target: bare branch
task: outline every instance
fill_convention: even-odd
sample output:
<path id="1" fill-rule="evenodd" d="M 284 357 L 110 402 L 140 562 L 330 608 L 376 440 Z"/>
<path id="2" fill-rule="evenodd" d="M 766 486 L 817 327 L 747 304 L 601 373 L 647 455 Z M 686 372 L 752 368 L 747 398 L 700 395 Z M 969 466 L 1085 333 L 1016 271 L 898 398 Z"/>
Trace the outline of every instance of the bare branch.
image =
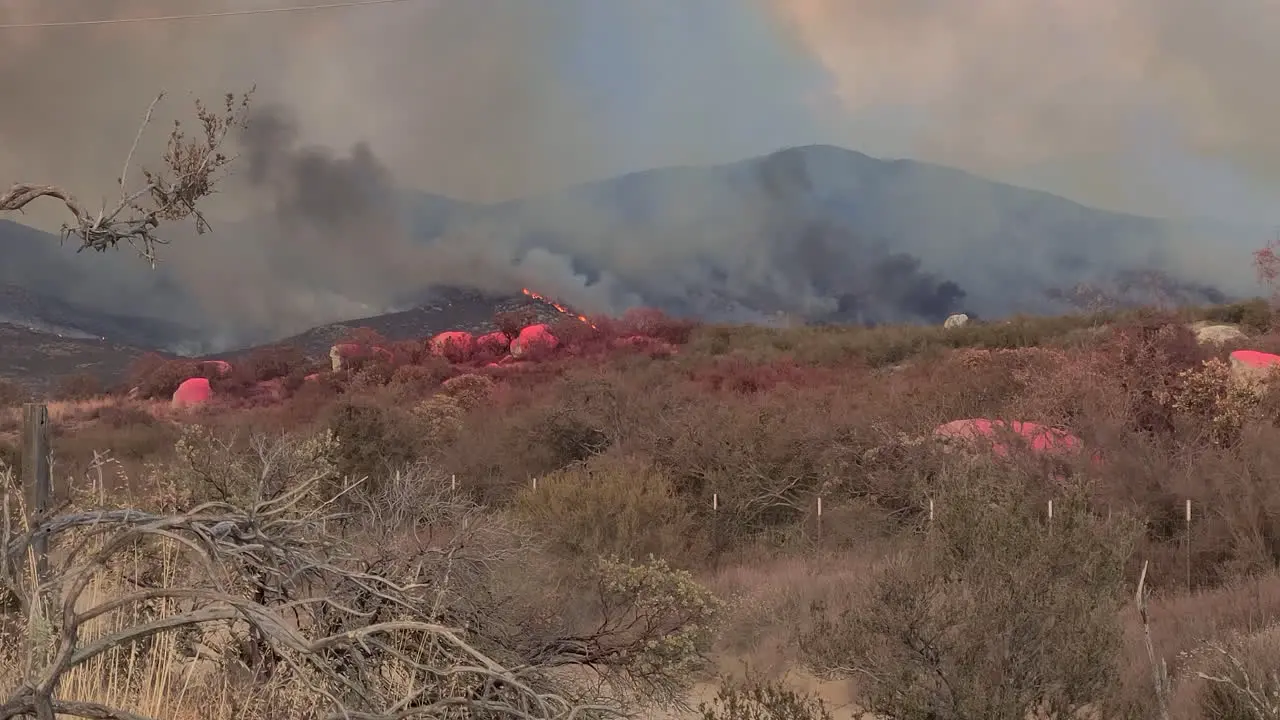
<path id="1" fill-rule="evenodd" d="M 1146 579 L 1149 561 L 1144 560 L 1140 573 L 1135 593 L 1135 603 L 1139 613 L 1143 628 L 1145 646 L 1153 676 L 1153 684 L 1161 720 L 1169 720 L 1169 701 L 1170 683 L 1167 672 L 1167 667 L 1163 659 L 1158 660 L 1155 652 L 1151 634 L 1146 596 Z"/>
<path id="2" fill-rule="evenodd" d="M 102 252 L 126 242 L 154 266 L 156 261 L 155 248 L 166 243 L 156 232 L 162 224 L 194 219 L 197 233 L 203 234 L 210 228 L 198 205 L 214 193 L 223 174 L 235 158 L 222 150 L 228 136 L 234 129 L 244 127 L 252 89 L 239 97 L 227 93 L 223 110 L 214 112 L 198 100 L 194 103 L 202 137 L 189 139 L 179 122 L 175 122 L 162 158 L 165 167 L 162 171 L 141 170 L 142 182 L 131 188 L 128 176 L 136 150 L 164 93 L 160 93 L 149 106 L 126 156 L 120 178 L 120 197 L 115 207 L 91 215 L 72 193 L 61 186 L 19 183 L 0 195 L 0 212 L 20 212 L 33 201 L 45 197 L 61 201 L 73 219 L 62 226 L 63 240 L 75 236 L 81 243 L 78 251 L 91 250 Z"/>
<path id="3" fill-rule="evenodd" d="M 215 444 L 213 455 L 190 454 L 223 469 L 227 500 L 195 504 L 178 514 L 119 509 L 32 518 L 32 527 L 0 537 L 2 580 L 55 607 L 25 607 L 29 625 L 24 683 L 0 702 L 0 718 L 55 715 L 116 720 L 151 720 L 126 709 L 58 698 L 58 688 L 70 675 L 110 662 L 114 653 L 170 652 L 160 640 L 193 637 L 200 647 L 253 673 L 255 681 L 273 689 L 267 702 L 303 697 L 307 707 L 264 708 L 261 717 L 295 716 L 389 720 L 404 718 L 463 718 L 561 720 L 619 715 L 624 699 L 589 697 L 565 675 L 567 667 L 628 674 L 638 683 L 661 680 L 657 667 L 666 662 L 688 677 L 690 651 L 708 630 L 707 602 L 686 576 L 659 567 L 610 564 L 598 597 L 584 608 L 604 619 L 580 624 L 596 632 L 584 635 L 580 628 L 550 628 L 532 642 L 520 616 L 501 616 L 503 599 L 493 599 L 495 579 L 526 560 L 515 549 L 528 539 L 511 528 L 495 526 L 480 509 L 418 477 L 397 475 L 376 494 L 355 495 L 323 465 L 330 449 L 322 442 L 283 440 L 275 445 L 254 437 L 247 447 Z M 29 547 L 36 537 L 58 541 L 45 586 L 32 587 Z M 361 514 L 338 512 L 341 502 L 359 505 Z M 180 471 L 200 474 L 202 468 L 188 463 Z M 249 453 L 232 461 L 226 454 Z"/>

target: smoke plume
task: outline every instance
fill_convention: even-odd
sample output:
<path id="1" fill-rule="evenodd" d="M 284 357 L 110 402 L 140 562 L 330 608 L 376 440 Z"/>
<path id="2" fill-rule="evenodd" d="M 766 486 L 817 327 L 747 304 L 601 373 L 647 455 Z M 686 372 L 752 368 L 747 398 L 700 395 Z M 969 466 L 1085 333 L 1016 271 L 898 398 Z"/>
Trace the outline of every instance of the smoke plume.
<path id="1" fill-rule="evenodd" d="M 729 162 L 791 146 L 826 141 L 878 155 L 908 155 L 1048 188 L 1106 207 L 1250 218 L 1280 178 L 1280 142 L 1272 137 L 1280 106 L 1263 91 L 1260 72 L 1273 65 L 1276 14 L 1264 0 L 1212 3 L 1169 0 L 944 3 L 933 0 L 744 0 L 733 2 L 550 0 L 421 0 L 386 6 L 167 22 L 0 30 L 0 176 L 24 181 L 65 183 L 93 203 L 94 188 L 110 192 L 143 110 L 159 88 L 172 91 L 165 113 L 182 113 L 187 91 L 206 99 L 257 84 L 257 111 L 241 145 L 241 163 L 212 210 L 212 237 L 174 236 L 159 276 L 112 263 L 100 283 L 120 286 L 118 312 L 131 310 L 154 289 L 180 287 L 191 298 L 148 310 L 202 326 L 213 342 L 231 344 L 297 331 L 316 323 L 379 312 L 412 300 L 425 284 L 445 282 L 507 293 L 528 286 L 590 311 L 610 311 L 641 303 L 742 318 L 757 309 L 868 319 L 926 318 L 975 303 L 984 315 L 1021 309 L 1041 287 L 1068 287 L 1084 279 L 1073 269 L 1157 265 L 1236 290 L 1247 283 L 1247 246 L 1222 239 L 1211 249 L 1195 233 L 1127 237 L 1075 247 L 1004 247 L 1007 204 L 924 174 L 901 173 L 875 203 L 884 234 L 850 234 L 830 217 L 865 218 L 869 207 L 831 209 L 865 191 L 865 185 L 828 177 L 813 153 L 784 155 L 747 179 L 731 171 L 718 183 L 697 174 L 633 175 L 593 190 L 570 186 L 644 168 Z M 157 0 L 101 0 L 79 4 L 0 0 L 0 24 L 171 15 L 177 6 Z M 188 0 L 182 14 L 263 8 L 262 0 Z M 155 158 L 166 126 L 160 120 L 139 156 Z M 38 209 L 21 220 L 49 228 L 61 218 Z"/>

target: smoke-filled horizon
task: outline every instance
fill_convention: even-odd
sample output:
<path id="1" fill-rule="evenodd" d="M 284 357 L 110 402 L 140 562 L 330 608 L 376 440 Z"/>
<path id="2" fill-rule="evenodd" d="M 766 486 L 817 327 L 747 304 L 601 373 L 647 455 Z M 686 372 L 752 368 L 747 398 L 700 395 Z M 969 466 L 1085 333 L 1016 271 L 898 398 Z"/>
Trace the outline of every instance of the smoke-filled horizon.
<path id="1" fill-rule="evenodd" d="M 185 114 L 188 93 L 207 98 L 257 85 L 257 107 L 238 170 L 214 205 L 215 236 L 170 246 L 165 270 L 195 296 L 202 326 L 224 343 L 383 310 L 434 281 L 467 282 L 492 291 L 532 287 L 595 311 L 699 293 L 765 295 L 794 310 L 835 308 L 866 288 L 827 289 L 840 282 L 873 284 L 880 268 L 919 264 L 920 277 L 883 288 L 898 309 L 951 295 L 942 285 L 955 277 L 963 293 L 998 304 L 973 256 L 994 250 L 933 233 L 911 247 L 879 247 L 877 238 L 854 238 L 842 252 L 842 278 L 819 277 L 821 263 L 793 258 L 762 230 L 788 231 L 777 217 L 765 217 L 751 192 L 714 197 L 713 207 L 736 232 L 688 232 L 659 237 L 613 226 L 614 217 L 585 201 L 542 203 L 536 225 L 545 230 L 579 228 L 571 237 L 531 238 L 498 220 L 456 227 L 428 246 L 415 236 L 392 197 L 410 189 L 482 204 L 551 193 L 568 186 L 651 167 L 722 164 L 796 145 L 831 143 L 880 156 L 909 156 L 1047 189 L 1101 207 L 1264 222 L 1280 172 L 1280 144 L 1270 133 L 1280 119 L 1280 102 L 1257 90 L 1274 56 L 1271 29 L 1280 19 L 1265 0 L 1221 4 L 1147 0 L 1058 2 L 829 0 L 619 1 L 424 0 L 400 5 L 167 23 L 0 30 L 0 87 L 8 101 L 0 119 L 0 177 L 67 184 L 90 201 L 96 188 L 108 194 L 142 112 L 157 89 L 170 90 L 164 117 Z M 97 0 L 91 4 L 0 0 L 0 24 L 173 14 L 175 5 L 159 0 Z M 1170 237 L 1161 262 L 1205 281 L 1240 287 L 1249 269 L 1235 266 L 1241 255 Z M 292 5 L 294 0 L 188 0 L 184 13 Z M 677 229 L 700 201 L 665 192 L 662 222 Z M 1146 247 L 1091 248 L 1097 265 L 1135 262 L 1153 251 Z M 1037 249 L 1020 261 L 1048 283 L 1064 264 Z M 929 184 L 929 202 L 899 212 L 948 206 L 945 185 Z M 54 210 L 41 208 L 20 220 L 56 227 Z M 121 272 L 105 281 L 146 287 L 144 273 Z M 166 126 L 158 121 L 147 150 L 154 158 Z M 996 210 L 968 197 L 968 213 L 982 215 Z M 923 217 L 921 227 L 941 227 L 940 219 Z"/>

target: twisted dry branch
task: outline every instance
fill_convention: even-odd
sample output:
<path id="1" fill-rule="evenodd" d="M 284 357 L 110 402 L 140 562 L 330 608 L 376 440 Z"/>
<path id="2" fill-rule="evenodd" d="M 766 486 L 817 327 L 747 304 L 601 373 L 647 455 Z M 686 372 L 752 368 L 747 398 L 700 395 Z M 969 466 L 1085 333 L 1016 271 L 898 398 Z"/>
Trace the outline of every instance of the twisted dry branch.
<path id="1" fill-rule="evenodd" d="M 389 720 L 405 718 L 472 717 L 536 720 L 600 717 L 613 712 L 608 707 L 576 704 L 548 690 L 542 667 L 512 670 L 475 646 L 463 631 L 439 620 L 429 599 L 431 583 L 403 582 L 361 571 L 349 547 L 325 530 L 341 517 L 320 512 L 328 503 L 315 503 L 314 480 L 243 510 L 228 502 L 208 502 L 183 513 L 169 515 L 130 509 L 78 513 L 34 519 L 34 527 L 18 534 L 7 523 L 0 541 L 8 584 L 17 586 L 34 537 L 59 538 L 65 551 L 33 597 L 29 612 L 44 612 L 54 637 L 20 687 L 0 701 L 0 718 L 69 716 L 121 720 L 150 720 L 127 710 L 57 697 L 59 684 L 71 672 L 116 648 L 141 646 L 163 634 L 189 632 L 234 622 L 246 625 L 260 661 L 256 671 L 268 673 L 279 667 L 274 680 L 296 685 L 315 701 L 315 717 Z M 144 587 L 101 600 L 87 592 L 95 579 L 144 552 L 163 548 L 182 553 L 184 573 L 161 586 Z M 134 608 L 159 605 L 173 611 L 138 619 L 96 638 L 86 631 L 90 623 Z M 390 687 L 388 676 L 403 678 Z"/>
<path id="2" fill-rule="evenodd" d="M 179 122 L 175 122 L 163 155 L 164 171 L 141 169 L 142 182 L 134 188 L 128 185 L 130 168 L 139 143 L 164 93 L 160 93 L 148 107 L 125 161 L 118 181 L 121 191 L 115 206 L 108 209 L 105 203 L 96 214 L 89 211 L 69 190 L 57 185 L 18 183 L 0 195 L 0 212 L 19 212 L 39 198 L 49 198 L 61 201 L 73 220 L 62 224 L 62 240 L 74 237 L 81 242 L 78 251 L 91 250 L 102 252 L 126 242 L 154 266 L 156 261 L 155 248 L 167 242 L 155 233 L 163 223 L 194 219 L 197 233 L 204 234 L 210 227 L 197 205 L 214 193 L 222 175 L 235 158 L 222 150 L 228 135 L 245 124 L 252 89 L 239 97 L 227 93 L 222 111 L 212 111 L 199 100 L 194 103 L 202 137 L 189 139 Z"/>

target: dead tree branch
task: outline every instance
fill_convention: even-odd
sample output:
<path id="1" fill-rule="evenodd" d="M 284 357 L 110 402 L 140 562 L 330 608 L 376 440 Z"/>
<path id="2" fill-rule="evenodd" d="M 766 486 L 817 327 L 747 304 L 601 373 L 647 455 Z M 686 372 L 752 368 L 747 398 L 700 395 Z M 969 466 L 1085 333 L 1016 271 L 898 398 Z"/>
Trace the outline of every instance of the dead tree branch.
<path id="1" fill-rule="evenodd" d="M 59 684 L 68 674 L 119 647 L 144 647 L 160 635 L 185 632 L 200 634 L 234 623 L 246 628 L 242 642 L 258 645 L 261 679 L 290 687 L 314 702 L 308 716 L 373 720 L 464 717 L 543 720 L 607 716 L 610 707 L 575 704 L 554 691 L 545 667 L 511 669 L 476 646 L 472 632 L 450 625 L 432 600 L 441 587 L 428 579 L 378 575 L 364 570 L 351 545 L 327 530 L 343 523 L 329 500 L 316 503 L 315 477 L 281 494 L 243 508 L 224 502 L 208 502 L 174 515 L 128 510 L 79 513 L 35 520 L 34 528 L 19 534 L 7 526 L 1 541 L 9 583 L 22 584 L 24 558 L 33 536 L 58 536 L 61 560 L 51 567 L 49 582 L 36 597 L 47 597 L 52 607 L 31 609 L 51 631 L 43 647 L 28 637 L 31 665 L 21 686 L 0 702 L 0 718 L 69 716 L 126 720 L 149 720 L 130 711 L 58 698 Z M 106 595 L 90 589 L 141 556 L 179 571 L 158 585 Z M 111 616 L 137 617 L 137 607 L 166 608 L 101 633 L 94 626 Z"/>
<path id="2" fill-rule="evenodd" d="M 1140 573 L 1135 594 L 1135 604 L 1139 613 L 1143 628 L 1145 648 L 1152 671 L 1154 690 L 1161 719 L 1169 720 L 1169 697 L 1171 688 L 1167 670 L 1167 666 L 1163 658 L 1157 659 L 1151 635 L 1147 601 L 1146 579 L 1149 562 L 1144 560 Z"/>
<path id="3" fill-rule="evenodd" d="M 1265 720 L 1275 720 L 1280 717 L 1280 674 L 1273 670 L 1267 673 L 1261 678 L 1253 677 L 1245 663 L 1230 649 L 1218 643 L 1210 643 L 1209 648 L 1218 654 L 1226 667 L 1224 673 L 1211 675 L 1204 672 L 1197 672 L 1198 678 L 1227 690 L 1239 701 L 1243 703 L 1255 717 Z"/>
<path id="4" fill-rule="evenodd" d="M 120 195 L 114 207 L 103 206 L 96 214 L 88 210 L 69 190 L 57 185 L 18 183 L 0 195 L 0 212 L 20 212 L 33 201 L 43 197 L 61 201 L 73 219 L 62 226 L 63 241 L 74 236 L 81 242 L 78 251 L 91 250 L 102 252 L 126 242 L 154 265 L 156 261 L 155 248 L 168 242 L 156 233 L 162 224 L 194 219 L 197 233 L 204 234 L 210 226 L 197 205 L 216 192 L 219 181 L 235 158 L 223 150 L 229 134 L 244 125 L 252 90 L 238 97 L 227 93 L 222 110 L 212 110 L 199 100 L 194 101 L 200 137 L 189 137 L 179 121 L 174 122 L 162 159 L 164 169 L 157 171 L 141 168 L 141 183 L 130 185 L 129 172 L 138 146 L 164 93 L 160 93 L 149 106 L 126 156 L 119 181 Z"/>

